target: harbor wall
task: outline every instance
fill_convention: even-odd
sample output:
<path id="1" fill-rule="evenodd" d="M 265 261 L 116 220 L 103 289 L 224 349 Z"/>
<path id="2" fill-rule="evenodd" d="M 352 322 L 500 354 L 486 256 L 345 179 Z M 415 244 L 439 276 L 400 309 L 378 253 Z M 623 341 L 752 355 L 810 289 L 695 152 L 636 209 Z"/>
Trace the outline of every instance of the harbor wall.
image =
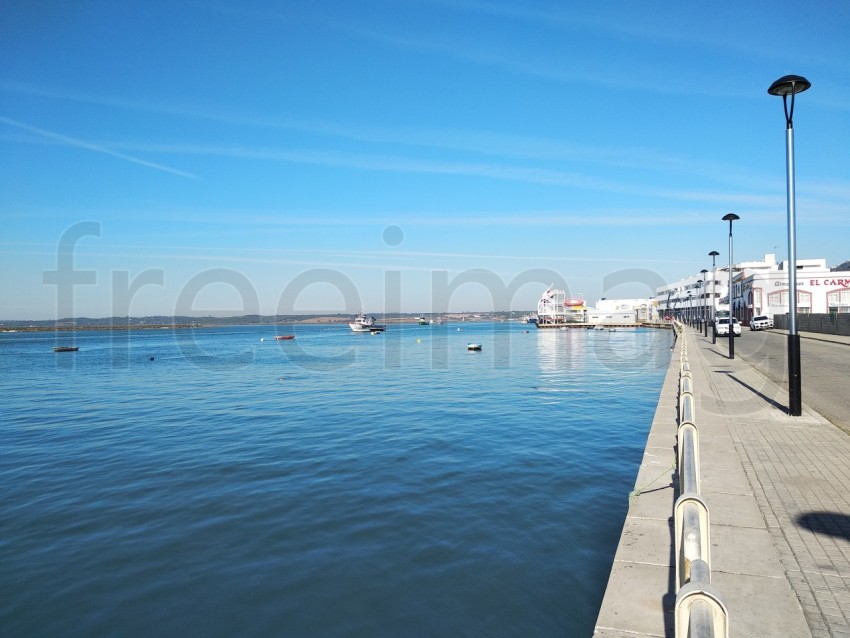
<path id="1" fill-rule="evenodd" d="M 674 571 L 675 559 L 672 553 L 672 517 L 676 495 L 676 439 L 680 362 L 679 342 L 676 337 L 671 348 L 668 368 L 659 395 L 655 413 L 648 433 L 643 457 L 638 468 L 633 491 L 628 495 L 629 505 L 603 599 L 597 618 L 594 635 L 603 638 L 613 638 L 627 635 L 642 636 L 673 636 Z"/>

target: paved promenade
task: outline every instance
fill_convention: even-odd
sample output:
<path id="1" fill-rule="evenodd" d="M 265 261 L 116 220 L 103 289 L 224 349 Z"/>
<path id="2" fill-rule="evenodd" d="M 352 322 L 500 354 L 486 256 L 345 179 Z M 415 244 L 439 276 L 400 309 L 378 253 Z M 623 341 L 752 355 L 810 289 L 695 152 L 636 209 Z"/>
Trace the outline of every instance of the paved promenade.
<path id="1" fill-rule="evenodd" d="M 741 356 L 728 360 L 726 339 L 715 343 L 690 328 L 685 328 L 696 406 L 696 423 L 700 432 L 701 493 L 709 505 L 712 585 L 719 590 L 729 611 L 730 636 L 822 637 L 839 636 L 850 638 L 850 436 L 818 414 L 803 393 L 803 416 L 791 417 L 786 414 L 787 392 Z M 675 601 L 672 512 L 678 492 L 678 477 L 674 474 L 679 348 L 678 343 L 662 391 L 595 631 L 598 637 L 674 636 L 673 608 Z M 850 363 L 850 338 L 837 337 L 834 348 L 846 348 L 846 367 L 833 372 L 835 391 L 844 393 L 848 407 L 839 418 L 848 422 L 838 424 L 850 431 L 850 394 L 843 391 Z M 802 335 L 805 354 L 807 337 L 826 338 L 822 335 Z"/>

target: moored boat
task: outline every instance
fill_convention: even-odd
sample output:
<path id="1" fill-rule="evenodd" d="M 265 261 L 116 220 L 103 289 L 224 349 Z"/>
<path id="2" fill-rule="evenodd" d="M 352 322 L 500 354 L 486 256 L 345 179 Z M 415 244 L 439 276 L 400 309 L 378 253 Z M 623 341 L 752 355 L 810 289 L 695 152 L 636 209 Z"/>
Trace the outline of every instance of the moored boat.
<path id="1" fill-rule="evenodd" d="M 75 352 L 79 350 L 79 347 L 75 346 L 58 346 L 53 348 L 53 351 L 58 353 L 59 352 Z"/>
<path id="2" fill-rule="evenodd" d="M 482 348 L 481 344 L 473 343 L 468 343 L 467 345 L 467 349 L 471 351 L 480 351 L 483 349 Z"/>
<path id="3" fill-rule="evenodd" d="M 295 335 L 277 335 L 279 336 L 275 336 L 275 340 L 290 340 L 295 338 Z"/>
<path id="4" fill-rule="evenodd" d="M 366 316 L 365 313 L 360 313 L 353 321 L 349 323 L 349 326 L 353 332 L 371 332 L 369 333 L 381 332 L 385 330 L 385 326 L 377 323 L 373 316 Z"/>

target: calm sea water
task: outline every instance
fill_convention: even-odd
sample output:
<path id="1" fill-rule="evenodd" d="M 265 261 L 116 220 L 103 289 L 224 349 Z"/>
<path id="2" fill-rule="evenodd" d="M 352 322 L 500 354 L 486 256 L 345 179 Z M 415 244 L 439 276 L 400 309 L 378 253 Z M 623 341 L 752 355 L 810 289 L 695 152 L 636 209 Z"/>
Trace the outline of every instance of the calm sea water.
<path id="1" fill-rule="evenodd" d="M 352 334 L 345 326 L 240 327 L 188 330 L 0 334 L 0 634 L 7 636 L 590 636 L 597 614 L 670 353 L 670 331 L 549 331 L 518 324 L 466 324 L 391 326 L 384 335 Z M 74 344 L 80 352 L 55 354 L 52 346 Z M 292 341 L 274 341 L 275 331 L 297 334 Z M 483 345 L 478 353 L 465 349 L 470 340 Z"/>

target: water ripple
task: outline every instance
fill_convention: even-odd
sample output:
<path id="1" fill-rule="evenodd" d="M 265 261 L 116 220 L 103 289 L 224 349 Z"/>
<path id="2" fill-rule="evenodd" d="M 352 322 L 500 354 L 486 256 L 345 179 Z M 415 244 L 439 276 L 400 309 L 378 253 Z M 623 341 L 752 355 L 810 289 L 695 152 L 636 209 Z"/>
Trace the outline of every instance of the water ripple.
<path id="1" fill-rule="evenodd" d="M 603 334 L 542 331 L 526 334 L 516 325 L 471 324 L 462 332 L 402 325 L 379 337 L 353 335 L 337 327 L 300 327 L 290 349 L 268 338 L 262 326 L 177 332 L 71 333 L 81 351 L 61 360 L 51 351 L 55 335 L 0 334 L 4 401 L 0 408 L 2 468 L 0 625 L 6 635 L 72 636 L 77 635 L 507 636 L 590 635 L 662 380 L 670 336 L 656 331 Z M 484 344 L 480 353 L 465 350 L 469 340 Z"/>

